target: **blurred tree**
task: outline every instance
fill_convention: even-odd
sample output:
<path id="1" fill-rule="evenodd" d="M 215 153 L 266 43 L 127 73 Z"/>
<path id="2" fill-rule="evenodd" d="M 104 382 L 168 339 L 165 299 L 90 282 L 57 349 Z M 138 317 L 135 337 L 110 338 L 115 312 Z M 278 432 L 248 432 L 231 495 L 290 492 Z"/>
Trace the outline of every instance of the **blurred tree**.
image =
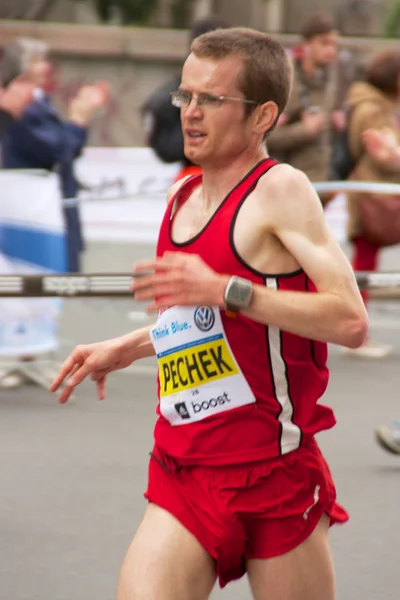
<path id="1" fill-rule="evenodd" d="M 384 20 L 383 36 L 392 38 L 395 37 L 400 37 L 400 0 L 390 0 Z"/>
<path id="2" fill-rule="evenodd" d="M 95 0 L 95 5 L 100 18 L 103 22 L 108 22 L 114 18 L 116 13 L 119 15 L 122 24 L 146 24 L 155 9 L 157 8 L 158 0 Z"/>

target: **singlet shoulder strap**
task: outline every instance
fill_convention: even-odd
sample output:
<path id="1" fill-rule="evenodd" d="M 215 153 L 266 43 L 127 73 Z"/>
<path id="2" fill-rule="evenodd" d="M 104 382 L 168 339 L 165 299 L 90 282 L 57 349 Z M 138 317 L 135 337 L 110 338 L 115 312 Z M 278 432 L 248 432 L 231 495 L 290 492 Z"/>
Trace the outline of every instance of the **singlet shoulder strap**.
<path id="1" fill-rule="evenodd" d="M 189 198 L 192 192 L 197 186 L 201 184 L 202 178 L 202 174 L 197 174 L 185 178 L 180 186 L 176 191 L 172 197 L 169 203 L 169 211 L 171 217 L 176 212 L 179 207 L 183 205 L 185 201 Z"/>
<path id="2" fill-rule="evenodd" d="M 254 167 L 252 171 L 249 172 L 239 185 L 243 184 L 250 187 L 259 180 L 261 176 L 268 172 L 272 167 L 279 164 L 279 161 L 269 158 L 263 160 Z"/>

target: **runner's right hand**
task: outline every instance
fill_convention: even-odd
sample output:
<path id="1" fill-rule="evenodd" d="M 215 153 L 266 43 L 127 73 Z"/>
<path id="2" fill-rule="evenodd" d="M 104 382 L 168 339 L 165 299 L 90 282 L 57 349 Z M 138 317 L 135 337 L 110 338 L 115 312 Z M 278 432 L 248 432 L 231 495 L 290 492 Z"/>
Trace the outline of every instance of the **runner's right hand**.
<path id="1" fill-rule="evenodd" d="M 81 383 L 89 374 L 96 383 L 98 397 L 100 400 L 105 398 L 105 382 L 107 374 L 113 371 L 127 367 L 132 361 L 132 357 L 124 351 L 120 338 L 116 338 L 97 343 L 82 345 L 78 345 L 72 352 L 62 365 L 58 374 L 50 386 L 50 391 L 54 392 L 58 390 L 63 383 L 66 383 L 59 397 L 59 402 L 63 403 L 67 402 L 75 387 Z"/>

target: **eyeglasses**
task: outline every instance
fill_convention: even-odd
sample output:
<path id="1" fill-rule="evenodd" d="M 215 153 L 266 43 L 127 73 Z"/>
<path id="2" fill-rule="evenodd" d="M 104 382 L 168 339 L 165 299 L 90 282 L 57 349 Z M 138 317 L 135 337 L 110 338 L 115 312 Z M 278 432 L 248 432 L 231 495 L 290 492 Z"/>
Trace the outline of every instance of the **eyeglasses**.
<path id="1" fill-rule="evenodd" d="M 221 104 L 227 101 L 233 101 L 251 104 L 259 104 L 255 101 L 243 98 L 224 96 L 217 96 L 205 93 L 197 94 L 197 107 L 210 107 L 217 108 L 221 106 Z M 190 92 L 179 90 L 171 93 L 171 99 L 172 105 L 178 108 L 187 108 L 190 104 L 193 98 L 193 94 Z"/>

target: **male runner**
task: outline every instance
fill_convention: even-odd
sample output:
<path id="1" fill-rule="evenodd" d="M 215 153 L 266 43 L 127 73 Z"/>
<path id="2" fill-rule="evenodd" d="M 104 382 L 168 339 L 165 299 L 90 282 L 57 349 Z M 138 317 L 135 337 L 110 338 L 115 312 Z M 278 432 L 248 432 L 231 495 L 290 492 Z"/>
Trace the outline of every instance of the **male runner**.
<path id="1" fill-rule="evenodd" d="M 65 362 L 51 388 L 54 392 L 67 379 L 59 401 L 66 402 L 73 389 L 89 374 L 97 381 L 99 398 L 104 398 L 106 374 L 156 352 L 159 364 L 159 407 L 146 496 L 150 502 L 121 569 L 116 600 L 206 600 L 218 576 L 221 586 L 247 572 L 255 600 L 335 600 L 333 571 L 328 543 L 328 525 L 347 520 L 347 513 L 336 504 L 332 478 L 313 435 L 336 424 L 332 410 L 318 403 L 328 384 L 326 341 L 353 347 L 362 343 L 367 330 L 367 317 L 350 265 L 326 227 L 320 202 L 306 176 L 289 166 L 275 164 L 265 153 L 264 135 L 271 130 L 285 106 L 290 91 L 291 71 L 283 46 L 260 32 L 243 29 L 227 29 L 209 33 L 195 40 L 183 69 L 182 82 L 171 100 L 180 107 L 186 155 L 203 169 L 203 174 L 174 184 L 160 233 L 156 259 L 136 267 L 137 278 L 133 286 L 136 299 L 149 301 L 149 311 L 158 311 L 157 324 L 116 339 L 76 348 Z"/>

